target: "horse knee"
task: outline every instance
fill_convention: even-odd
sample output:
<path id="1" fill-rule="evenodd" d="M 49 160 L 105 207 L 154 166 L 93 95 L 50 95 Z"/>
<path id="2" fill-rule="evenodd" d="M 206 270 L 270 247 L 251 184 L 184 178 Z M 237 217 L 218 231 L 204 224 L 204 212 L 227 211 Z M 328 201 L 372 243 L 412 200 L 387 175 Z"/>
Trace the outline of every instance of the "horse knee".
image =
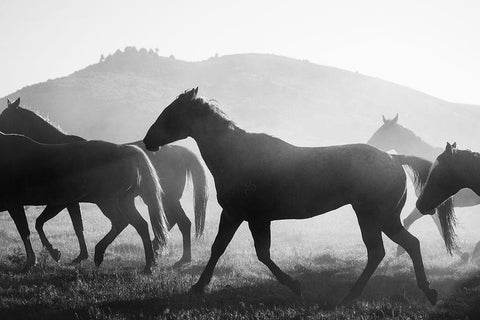
<path id="1" fill-rule="evenodd" d="M 148 223 L 143 219 L 139 219 L 139 220 L 135 222 L 135 226 L 139 231 L 144 232 L 145 232 L 145 229 L 148 233 Z"/>
<path id="2" fill-rule="evenodd" d="M 44 221 L 39 218 L 37 219 L 36 218 L 35 226 L 35 230 L 36 228 L 37 232 L 39 232 L 43 231 L 43 229 Z"/>
<path id="3" fill-rule="evenodd" d="M 270 261 L 270 254 L 268 250 L 260 249 L 256 249 L 256 251 L 257 257 L 259 261 L 265 264 L 266 263 L 269 261 Z"/>
<path id="4" fill-rule="evenodd" d="M 381 262 L 385 256 L 386 254 L 385 250 L 383 246 L 378 246 L 380 247 L 377 247 L 368 254 L 368 259 L 377 264 Z"/>

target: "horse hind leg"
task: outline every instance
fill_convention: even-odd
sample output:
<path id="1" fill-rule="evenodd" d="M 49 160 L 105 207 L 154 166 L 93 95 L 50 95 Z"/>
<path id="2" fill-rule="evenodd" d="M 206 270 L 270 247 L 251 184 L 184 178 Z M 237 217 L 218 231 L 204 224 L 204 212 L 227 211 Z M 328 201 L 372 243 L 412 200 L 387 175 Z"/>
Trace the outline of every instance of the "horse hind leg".
<path id="1" fill-rule="evenodd" d="M 44 232 L 43 227 L 46 222 L 55 217 L 58 213 L 62 211 L 64 207 L 62 206 L 46 206 L 40 215 L 36 220 L 35 227 L 39 236 L 43 246 L 49 253 L 52 258 L 57 262 L 58 262 L 61 256 L 61 252 L 57 249 L 54 248 L 47 238 Z"/>
<path id="2" fill-rule="evenodd" d="M 177 224 L 182 235 L 183 245 L 183 252 L 182 256 L 179 261 L 176 262 L 173 267 L 178 268 L 187 263 L 191 262 L 191 222 L 185 213 L 183 209 L 179 200 L 169 201 L 165 201 L 165 207 L 164 209 L 168 220 L 171 226 Z M 174 223 L 170 223 L 170 221 L 174 221 Z"/>
<path id="3" fill-rule="evenodd" d="M 150 239 L 148 227 L 148 223 L 145 221 L 136 208 L 134 202 L 134 197 L 127 196 L 125 199 L 120 202 L 120 210 L 124 213 L 129 223 L 135 228 L 137 232 L 141 237 L 144 248 L 145 253 L 146 265 L 143 272 L 146 274 L 151 274 L 151 268 L 154 263 L 154 254 L 151 240 Z"/>
<path id="4" fill-rule="evenodd" d="M 271 237 L 270 222 L 265 222 L 255 223 L 249 222 L 249 227 L 252 234 L 254 240 L 254 244 L 258 259 L 267 266 L 281 284 L 285 285 L 293 291 L 297 296 L 302 297 L 301 287 L 299 281 L 293 279 L 287 274 L 280 269 L 273 261 L 270 256 Z"/>
<path id="5" fill-rule="evenodd" d="M 99 241 L 95 247 L 94 260 L 96 266 L 99 267 L 103 261 L 106 249 L 121 232 L 125 229 L 128 224 L 126 220 L 118 209 L 117 204 L 114 202 L 105 203 L 97 204 L 100 209 L 106 217 L 110 219 L 111 223 L 111 228 L 109 232 Z"/>
<path id="6" fill-rule="evenodd" d="M 67 209 L 69 213 L 75 233 L 77 237 L 79 243 L 80 251 L 79 255 L 74 259 L 72 260 L 70 264 L 77 264 L 84 260 L 88 259 L 88 253 L 83 232 L 84 231 L 80 207 L 79 203 L 75 203 L 68 206 Z"/>
<path id="7" fill-rule="evenodd" d="M 20 206 L 8 209 L 8 211 L 15 224 L 23 242 L 25 247 L 26 253 L 26 262 L 23 268 L 24 271 L 28 271 L 35 263 L 36 260 L 34 251 L 33 250 L 30 239 L 30 231 L 23 206 Z"/>
<path id="8" fill-rule="evenodd" d="M 383 231 L 390 239 L 405 249 L 411 258 L 413 263 L 416 277 L 417 285 L 424 293 L 431 304 L 435 305 L 437 301 L 438 295 L 437 291 L 433 289 L 430 289 L 425 272 L 421 253 L 419 240 L 407 231 L 401 224 L 399 219 L 391 221 L 388 225 L 384 226 Z"/>
<path id="9" fill-rule="evenodd" d="M 361 295 L 367 283 L 385 256 L 385 252 L 380 228 L 377 221 L 371 216 L 362 212 L 357 212 L 357 216 L 362 236 L 363 241 L 366 247 L 368 256 L 366 265 L 363 271 L 347 295 L 342 301 L 342 304 L 350 304 Z"/>

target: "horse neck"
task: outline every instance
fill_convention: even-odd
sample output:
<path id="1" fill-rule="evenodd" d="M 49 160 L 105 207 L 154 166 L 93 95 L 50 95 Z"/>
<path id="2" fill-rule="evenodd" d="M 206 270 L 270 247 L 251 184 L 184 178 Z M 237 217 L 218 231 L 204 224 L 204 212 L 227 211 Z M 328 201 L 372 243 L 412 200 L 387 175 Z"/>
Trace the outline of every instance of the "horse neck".
<path id="1" fill-rule="evenodd" d="M 26 134 L 31 138 L 41 143 L 50 144 L 55 144 L 66 143 L 71 142 L 72 139 L 67 135 L 62 132 L 53 126 L 49 124 L 45 123 L 36 127 L 36 132 Z"/>
<path id="2" fill-rule="evenodd" d="M 413 133 L 406 129 L 401 138 L 397 139 L 394 148 L 395 151 L 400 154 L 413 155 L 424 158 L 428 160 L 434 160 L 442 151 L 442 149 L 434 147 L 424 141 Z"/>
<path id="3" fill-rule="evenodd" d="M 196 142 L 203 158 L 207 166 L 214 176 L 220 170 L 226 169 L 225 166 L 228 166 L 230 162 L 228 159 L 235 158 L 235 147 L 238 136 L 244 134 L 243 130 L 236 127 L 231 128 L 225 128 L 225 130 L 213 131 L 208 132 L 202 131 L 193 133 L 191 136 Z"/>
<path id="4" fill-rule="evenodd" d="M 456 170 L 457 176 L 459 176 L 463 186 L 471 189 L 479 195 L 480 195 L 480 154 L 477 153 L 470 158 L 465 160 L 466 161 L 457 162 Z"/>

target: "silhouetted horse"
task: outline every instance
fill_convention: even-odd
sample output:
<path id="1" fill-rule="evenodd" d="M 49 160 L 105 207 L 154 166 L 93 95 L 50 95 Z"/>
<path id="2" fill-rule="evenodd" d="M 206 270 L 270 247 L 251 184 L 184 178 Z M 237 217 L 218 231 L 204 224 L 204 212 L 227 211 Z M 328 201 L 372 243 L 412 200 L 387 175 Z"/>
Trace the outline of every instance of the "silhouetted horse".
<path id="1" fill-rule="evenodd" d="M 192 288 L 192 292 L 203 292 L 210 281 L 216 264 L 242 221 L 247 221 L 252 234 L 258 259 L 266 265 L 280 282 L 301 296 L 300 283 L 282 271 L 270 258 L 270 224 L 273 220 L 309 218 L 351 204 L 356 213 L 368 254 L 368 263 L 344 301 L 348 303 L 359 296 L 385 254 L 382 238 L 382 232 L 407 250 L 413 261 L 418 285 L 433 305 L 437 301 L 437 292 L 429 287 L 425 274 L 418 240 L 402 227 L 399 216 L 406 199 L 406 177 L 402 165 L 409 165 L 414 170 L 428 171 L 429 163 L 417 157 L 392 156 L 368 145 L 363 144 L 310 148 L 294 146 L 274 137 L 263 134 L 249 133 L 238 127 L 210 102 L 197 96 L 198 88 L 181 94 L 163 111 L 147 133 L 144 142 L 148 150 L 158 150 L 158 147 L 177 140 L 192 137 L 197 143 L 201 153 L 215 180 L 218 202 L 223 207 L 218 233 L 212 247 L 211 256 L 199 280 Z"/>
<path id="2" fill-rule="evenodd" d="M 178 224 L 183 238 L 183 254 L 181 258 L 176 264 L 177 266 L 191 261 L 191 223 L 181 206 L 180 199 L 185 188 L 186 176 L 191 176 L 194 192 L 195 232 L 197 237 L 203 233 L 205 221 L 207 199 L 208 195 L 205 172 L 197 156 L 189 150 L 180 146 L 166 146 L 157 153 L 147 153 L 155 168 L 163 190 L 162 198 L 165 212 L 170 228 Z M 7 133 L 15 133 L 22 134 L 42 143 L 51 144 L 58 144 L 85 140 L 77 136 L 67 135 L 34 112 L 19 106 L 20 97 L 14 103 L 8 102 L 8 106 L 0 115 L 0 131 Z M 80 254 L 73 262 L 75 263 L 87 258 L 88 254 L 83 234 L 83 227 L 80 208 L 77 202 L 67 206 L 80 246 Z M 41 236 L 43 242 L 55 260 L 60 259 L 60 251 L 53 248 L 44 235 L 43 228 L 44 223 L 58 214 L 61 209 L 47 207 L 36 221 L 36 228 Z M 144 149 L 143 143 L 140 141 L 132 143 Z"/>
<path id="3" fill-rule="evenodd" d="M 62 210 L 66 204 L 85 202 L 96 203 L 112 224 L 110 232 L 96 245 L 94 260 L 97 266 L 101 264 L 106 248 L 127 225 L 131 224 L 138 232 L 143 242 L 146 260 L 145 272 L 150 272 L 154 260 L 152 244 L 149 237 L 148 225 L 136 209 L 134 203 L 135 196 L 140 195 L 149 208 L 149 214 L 155 236 L 161 246 L 165 243 L 167 230 L 166 221 L 161 202 L 161 190 L 155 170 L 144 152 L 136 146 L 122 146 L 100 141 L 81 142 L 58 145 L 41 144 L 21 135 L 7 135 L 0 132 L 0 175 L 2 179 L 0 187 L 0 211 L 8 210 L 14 221 L 25 245 L 27 254 L 27 268 L 34 264 L 35 258 L 29 238 L 29 230 L 23 207 L 25 205 L 46 205 L 53 210 Z"/>
<path id="4" fill-rule="evenodd" d="M 388 120 L 383 115 L 383 124 L 372 136 L 367 143 L 384 151 L 394 150 L 400 154 L 417 156 L 432 161 L 443 152 L 442 148 L 434 147 L 424 141 L 410 130 L 398 124 L 398 113 L 395 118 Z M 475 194 L 471 189 L 461 189 L 454 197 L 454 207 L 468 207 L 480 204 L 480 197 Z M 423 216 L 415 207 L 410 214 L 402 221 L 407 230 L 417 220 Z M 465 262 L 469 257 L 468 253 L 463 252 L 458 247 L 454 250 Z M 431 216 L 432 217 L 441 235 L 442 229 L 437 214 Z M 405 252 L 399 247 L 397 251 L 397 256 Z M 416 196 L 420 194 L 421 190 L 416 187 Z"/>
<path id="5" fill-rule="evenodd" d="M 443 153 L 439 155 L 432 166 L 423 190 L 416 203 L 417 208 L 424 214 L 429 214 L 433 208 L 437 207 L 442 203 L 449 209 L 439 212 L 439 216 L 446 246 L 450 253 L 456 247 L 454 230 L 455 220 L 454 212 L 451 206 L 451 197 L 463 188 L 468 188 L 480 196 L 480 153 L 473 152 L 469 150 L 462 150 L 456 149 L 456 142 L 451 146 L 448 142 Z M 476 245 L 472 257 L 480 257 L 480 241 Z"/>

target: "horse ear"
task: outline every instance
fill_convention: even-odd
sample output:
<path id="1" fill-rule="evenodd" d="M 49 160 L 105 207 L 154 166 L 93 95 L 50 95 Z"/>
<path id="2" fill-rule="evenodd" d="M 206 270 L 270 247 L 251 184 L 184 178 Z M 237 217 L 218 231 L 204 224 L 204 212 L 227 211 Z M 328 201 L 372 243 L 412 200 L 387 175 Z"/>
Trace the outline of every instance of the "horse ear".
<path id="1" fill-rule="evenodd" d="M 385 124 L 389 121 L 384 117 L 386 116 L 382 115 L 382 119 L 384 124 Z"/>
<path id="2" fill-rule="evenodd" d="M 453 153 L 452 149 L 452 145 L 451 144 L 447 142 L 447 144 L 445 150 L 446 154 L 448 155 L 452 155 Z"/>
<path id="3" fill-rule="evenodd" d="M 193 94 L 193 98 L 196 98 L 198 93 L 198 88 L 197 86 L 194 90 Z"/>
<path id="4" fill-rule="evenodd" d="M 396 124 L 398 121 L 399 116 L 398 113 L 397 113 L 395 117 L 392 121 L 392 124 Z"/>
<path id="5" fill-rule="evenodd" d="M 7 105 L 8 107 L 12 104 L 10 100 L 10 99 L 7 98 Z"/>
<path id="6" fill-rule="evenodd" d="M 455 149 L 457 148 L 457 145 L 455 141 L 452 145 L 452 148 Z"/>

